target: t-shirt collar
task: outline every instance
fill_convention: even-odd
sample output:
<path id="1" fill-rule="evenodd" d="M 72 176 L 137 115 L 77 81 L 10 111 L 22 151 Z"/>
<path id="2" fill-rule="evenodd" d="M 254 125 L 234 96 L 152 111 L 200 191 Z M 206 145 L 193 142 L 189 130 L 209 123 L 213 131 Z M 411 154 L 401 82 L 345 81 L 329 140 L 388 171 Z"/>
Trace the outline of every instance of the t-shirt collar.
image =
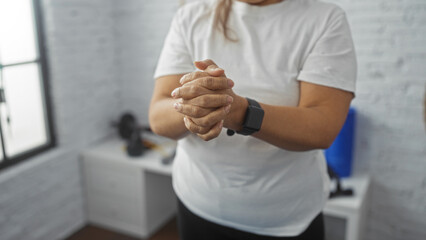
<path id="1" fill-rule="evenodd" d="M 292 0 L 284 0 L 280 2 L 263 6 L 252 5 L 247 3 L 235 0 L 233 0 L 233 2 L 232 9 L 237 13 L 243 15 L 253 15 L 251 16 L 260 15 L 269 15 L 277 13 L 281 11 L 282 11 L 282 7 Z"/>

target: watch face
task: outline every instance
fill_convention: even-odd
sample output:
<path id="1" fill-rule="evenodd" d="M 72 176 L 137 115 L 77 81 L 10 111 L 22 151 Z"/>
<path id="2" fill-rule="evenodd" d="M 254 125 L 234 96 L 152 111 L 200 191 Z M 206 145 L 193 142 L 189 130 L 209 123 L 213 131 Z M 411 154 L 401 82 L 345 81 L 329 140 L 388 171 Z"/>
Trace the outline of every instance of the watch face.
<path id="1" fill-rule="evenodd" d="M 251 106 L 247 109 L 247 113 L 245 123 L 245 127 L 258 131 L 260 130 L 264 114 L 264 113 L 263 109 Z"/>

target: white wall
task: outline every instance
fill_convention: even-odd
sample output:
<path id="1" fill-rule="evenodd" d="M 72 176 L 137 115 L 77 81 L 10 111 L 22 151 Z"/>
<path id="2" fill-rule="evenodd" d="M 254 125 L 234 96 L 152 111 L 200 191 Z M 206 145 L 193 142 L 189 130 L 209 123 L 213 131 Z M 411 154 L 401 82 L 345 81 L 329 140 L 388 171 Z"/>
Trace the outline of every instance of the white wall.
<path id="1" fill-rule="evenodd" d="M 123 85 L 123 100 L 125 108 L 130 110 L 138 116 L 140 122 L 146 125 L 148 124 L 148 117 L 147 113 L 154 83 L 153 75 L 161 49 L 174 13 L 177 9 L 179 4 L 179 0 L 163 0 L 159 1 L 145 0 L 127 0 L 125 1 L 115 1 L 115 7 L 116 21 L 115 30 L 117 49 L 117 59 L 119 66 L 119 78 Z"/>
<path id="2" fill-rule="evenodd" d="M 423 119 L 423 105 L 426 83 L 426 0 L 356 0 L 329 0 L 342 6 L 346 11 L 351 26 L 357 52 L 359 68 L 359 74 L 357 86 L 357 97 L 354 103 L 358 111 L 355 169 L 359 171 L 365 170 L 369 172 L 373 179 L 370 203 L 367 239 L 373 240 L 412 239 L 426 239 L 426 137 Z"/>
<path id="3" fill-rule="evenodd" d="M 71 233 L 86 223 L 78 157 L 80 150 L 110 134 L 111 130 L 108 124 L 112 119 L 117 118 L 121 110 L 121 85 L 117 78 L 115 51 L 114 19 L 113 14 L 114 7 L 111 0 L 43 0 L 48 55 L 51 75 L 50 82 L 54 108 L 54 118 L 59 142 L 56 148 L 18 165 L 1 171 L 0 176 L 0 240 L 33 239 L 60 239 Z"/>

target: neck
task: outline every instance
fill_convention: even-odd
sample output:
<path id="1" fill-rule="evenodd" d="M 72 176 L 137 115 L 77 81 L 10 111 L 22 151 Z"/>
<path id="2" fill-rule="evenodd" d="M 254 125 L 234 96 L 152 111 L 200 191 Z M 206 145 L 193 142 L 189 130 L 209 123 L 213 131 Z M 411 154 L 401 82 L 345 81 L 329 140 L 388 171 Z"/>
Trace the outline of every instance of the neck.
<path id="1" fill-rule="evenodd" d="M 264 1 L 260 0 L 236 0 L 238 1 L 247 3 L 251 5 L 260 6 L 264 6 L 277 3 L 284 1 L 285 0 L 262 0 Z"/>

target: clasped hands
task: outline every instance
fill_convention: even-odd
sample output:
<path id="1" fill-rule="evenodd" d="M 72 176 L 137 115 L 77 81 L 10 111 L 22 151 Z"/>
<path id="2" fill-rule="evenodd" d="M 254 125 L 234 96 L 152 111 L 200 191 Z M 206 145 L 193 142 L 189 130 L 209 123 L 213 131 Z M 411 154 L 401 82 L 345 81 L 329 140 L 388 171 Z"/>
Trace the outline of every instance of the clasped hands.
<path id="1" fill-rule="evenodd" d="M 176 111 L 184 115 L 183 119 L 185 126 L 190 132 L 194 133 L 202 139 L 206 141 L 216 138 L 220 133 L 224 125 L 232 126 L 232 120 L 238 115 L 231 116 L 236 111 L 237 105 L 242 105 L 236 103 L 241 101 L 241 97 L 237 96 L 232 90 L 234 82 L 226 77 L 224 70 L 220 68 L 211 60 L 195 61 L 195 66 L 202 71 L 191 72 L 183 76 L 180 80 L 182 86 L 173 90 L 171 96 L 178 100 L 173 104 Z"/>

